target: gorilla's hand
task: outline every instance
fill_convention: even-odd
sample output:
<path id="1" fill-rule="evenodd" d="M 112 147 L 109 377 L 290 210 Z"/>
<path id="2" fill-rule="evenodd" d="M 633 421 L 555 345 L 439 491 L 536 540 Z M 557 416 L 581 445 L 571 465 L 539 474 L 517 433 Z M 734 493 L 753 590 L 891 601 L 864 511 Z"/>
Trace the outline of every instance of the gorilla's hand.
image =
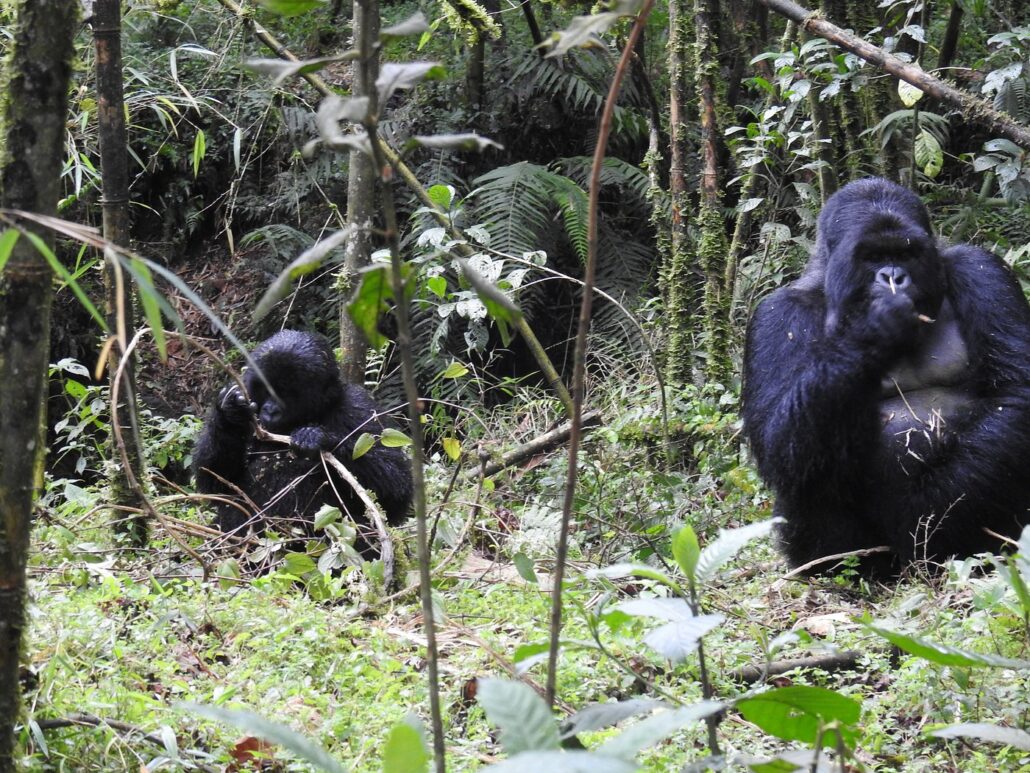
<path id="1" fill-rule="evenodd" d="M 884 352 L 895 352 L 900 348 L 917 340 L 919 322 L 917 310 L 911 297 L 905 292 L 891 292 L 889 288 L 877 286 L 873 290 L 868 310 L 867 323 L 862 331 L 861 336 L 866 344 L 874 350 Z"/>
<path id="2" fill-rule="evenodd" d="M 238 385 L 234 384 L 222 389 L 218 396 L 218 407 L 221 417 L 229 424 L 240 428 L 254 425 L 257 405 L 250 401 Z"/>
<path id="3" fill-rule="evenodd" d="M 313 456 L 324 450 L 331 450 L 333 445 L 332 438 L 321 426 L 306 426 L 294 430 L 290 437 L 291 447 L 296 453 L 307 456 Z"/>

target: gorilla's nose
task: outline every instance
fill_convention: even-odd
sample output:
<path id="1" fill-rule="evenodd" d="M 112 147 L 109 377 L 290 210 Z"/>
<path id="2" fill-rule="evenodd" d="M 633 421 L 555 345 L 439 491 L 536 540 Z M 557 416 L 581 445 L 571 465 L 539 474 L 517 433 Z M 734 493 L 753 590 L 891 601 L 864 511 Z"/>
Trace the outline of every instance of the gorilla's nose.
<path id="1" fill-rule="evenodd" d="M 903 268 L 896 266 L 886 266 L 879 269 L 876 276 L 876 281 L 880 284 L 890 287 L 892 291 L 899 289 L 907 289 L 911 283 L 910 277 L 907 271 Z"/>

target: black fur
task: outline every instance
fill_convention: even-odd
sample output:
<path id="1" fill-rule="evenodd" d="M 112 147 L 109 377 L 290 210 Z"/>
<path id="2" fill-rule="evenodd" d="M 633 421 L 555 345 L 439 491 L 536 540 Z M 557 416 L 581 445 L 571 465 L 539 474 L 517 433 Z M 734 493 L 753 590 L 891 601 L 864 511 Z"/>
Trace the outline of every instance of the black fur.
<path id="1" fill-rule="evenodd" d="M 1015 538 L 1030 520 L 1030 308 L 1015 278 L 999 258 L 968 244 L 937 250 L 925 207 L 914 193 L 879 178 L 850 183 L 829 200 L 819 218 L 816 249 L 802 277 L 761 301 L 750 323 L 746 344 L 743 407 L 745 429 L 760 473 L 776 492 L 776 514 L 787 519 L 779 534 L 782 551 L 795 567 L 826 555 L 881 545 L 891 547 L 891 558 L 864 560 L 862 568 L 871 573 L 893 572 L 916 559 L 936 560 L 998 549 L 1000 543 L 984 529 Z"/>
<path id="2" fill-rule="evenodd" d="M 233 532 L 253 524 L 259 534 L 269 518 L 295 520 L 302 529 L 308 529 L 315 513 L 325 504 L 339 506 L 360 521 L 365 508 L 351 487 L 334 474 L 329 482 L 318 454 L 322 450 L 332 451 L 366 489 L 375 494 L 388 520 L 394 526 L 407 518 L 412 494 L 410 463 L 402 450 L 377 444 L 357 459 L 352 458 L 354 443 L 363 432 L 379 435 L 387 425 L 369 392 L 358 386 L 344 383 L 327 339 L 317 334 L 286 330 L 272 336 L 253 351 L 252 358 L 279 398 L 275 399 L 252 369 L 244 373 L 247 397 L 235 385 L 222 389 L 210 410 L 194 451 L 194 470 L 199 491 L 241 500 L 232 486 L 240 488 L 261 510 L 251 516 L 230 504 L 216 503 L 216 524 L 222 531 Z M 255 419 L 268 431 L 291 436 L 291 446 L 254 440 Z"/>

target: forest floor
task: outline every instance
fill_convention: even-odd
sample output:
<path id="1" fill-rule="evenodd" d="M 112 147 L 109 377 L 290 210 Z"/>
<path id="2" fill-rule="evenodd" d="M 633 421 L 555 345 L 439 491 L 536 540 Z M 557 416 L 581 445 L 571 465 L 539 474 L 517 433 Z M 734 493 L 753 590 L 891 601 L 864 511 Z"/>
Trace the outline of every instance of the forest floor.
<path id="1" fill-rule="evenodd" d="M 145 554 L 115 549 L 96 509 L 103 493 L 54 485 L 36 527 L 31 574 L 32 609 L 24 678 L 30 720 L 22 736 L 30 753 L 28 769 L 91 771 L 220 769 L 314 770 L 291 750 L 259 740 L 257 734 L 200 715 L 194 705 L 241 709 L 287 726 L 354 771 L 383 771 L 383 748 L 392 727 L 413 715 L 428 726 L 428 693 L 421 609 L 414 591 L 387 599 L 358 568 L 316 586 L 304 580 L 296 563 L 261 577 L 202 582 L 196 564 L 159 528 Z M 1026 658 L 1028 630 L 1004 578 L 970 560 L 937 580 L 914 578 L 887 588 L 849 580 L 784 580 L 785 566 L 766 539 L 745 547 L 702 592 L 704 612 L 724 614 L 726 621 L 703 639 L 715 699 L 731 700 L 756 688 L 733 677 L 736 670 L 777 660 L 858 650 L 854 664 L 838 670 L 793 669 L 770 681 L 773 686 L 823 686 L 862 703 L 850 770 L 905 771 L 1030 771 L 1030 753 L 1001 745 L 932 738 L 929 729 L 957 722 L 985 722 L 1020 727 L 1030 709 L 1030 680 L 1025 669 L 948 667 L 901 652 L 863 626 L 866 618 L 965 650 Z M 497 736 L 474 697 L 477 678 L 520 678 L 537 688 L 543 684 L 545 664 L 522 658 L 520 648 L 545 643 L 550 612 L 549 561 L 541 550 L 530 574 L 510 556 L 532 554 L 530 495 L 515 507 L 507 484 L 485 494 L 479 512 L 492 514 L 470 530 L 454 529 L 460 548 L 434 575 L 441 688 L 449 771 L 473 770 L 505 757 Z M 646 579 L 612 585 L 586 575 L 585 570 L 608 560 L 574 547 L 558 678 L 559 713 L 564 716 L 589 704 L 665 694 L 687 705 L 700 701 L 702 692 L 696 656 L 673 666 L 643 643 L 649 624 L 639 617 L 615 629 L 588 625 L 599 605 L 618 598 L 661 596 L 662 588 Z M 806 744 L 782 742 L 730 708 L 718 726 L 719 743 L 733 770 L 748 770 L 742 761 L 765 759 Z M 699 722 L 644 750 L 637 759 L 644 771 L 682 771 L 708 755 L 705 725 Z M 498 527 L 515 509 L 526 526 L 497 539 Z M 588 749 L 619 733 L 619 727 L 579 735 Z M 443 486 L 449 476 L 436 464 L 429 473 Z M 397 536 L 411 544 L 413 529 L 404 527 Z M 456 496 L 452 509 L 469 511 Z M 529 667 L 517 676 L 516 659 Z"/>

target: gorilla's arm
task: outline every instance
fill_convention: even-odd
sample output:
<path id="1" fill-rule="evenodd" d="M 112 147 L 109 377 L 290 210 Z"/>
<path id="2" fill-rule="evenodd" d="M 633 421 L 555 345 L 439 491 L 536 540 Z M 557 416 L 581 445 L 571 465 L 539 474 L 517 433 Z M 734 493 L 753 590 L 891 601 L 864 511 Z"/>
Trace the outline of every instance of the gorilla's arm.
<path id="1" fill-rule="evenodd" d="M 409 463 L 402 449 L 386 447 L 377 442 L 371 449 L 357 459 L 352 458 L 355 443 L 363 433 L 381 434 L 385 427 L 376 403 L 366 390 L 356 385 L 347 385 L 340 405 L 332 415 L 327 417 L 325 425 L 314 425 L 298 428 L 291 433 L 291 442 L 298 451 L 311 454 L 324 450 L 332 451 L 356 477 L 363 487 L 374 492 L 390 523 L 396 525 L 406 518 L 413 490 Z"/>
<path id="2" fill-rule="evenodd" d="M 748 328 L 745 361 L 743 410 L 748 436 L 761 473 L 781 495 L 839 485 L 843 476 L 851 481 L 859 478 L 879 437 L 878 418 L 879 383 L 887 365 L 868 342 L 869 333 L 846 321 L 839 335 L 828 337 L 825 332 L 825 308 L 820 295 L 787 287 L 774 293 L 760 304 Z"/>
<path id="3" fill-rule="evenodd" d="M 930 557 L 972 553 L 996 548 L 996 541 L 984 534 L 984 527 L 1004 533 L 1013 533 L 1012 519 L 1025 514 L 1025 504 L 1030 498 L 1030 476 L 1025 465 L 1030 456 L 1030 313 L 1017 280 L 996 256 L 975 247 L 960 245 L 941 254 L 949 270 L 951 298 L 976 371 L 967 413 L 954 419 L 953 441 L 939 457 L 920 469 L 916 476 L 898 480 L 911 512 L 941 519 L 929 536 L 927 546 L 916 544 L 927 536 L 918 534 L 917 523 L 896 524 L 896 550 L 905 559 L 922 557 L 924 550 Z"/>
<path id="4" fill-rule="evenodd" d="M 232 386 L 222 389 L 211 407 L 205 420 L 202 432 L 194 448 L 193 467 L 198 489 L 205 494 L 235 494 L 220 479 L 221 478 L 246 490 L 248 478 L 247 451 L 253 433 L 254 423 L 252 407 L 238 387 Z"/>

